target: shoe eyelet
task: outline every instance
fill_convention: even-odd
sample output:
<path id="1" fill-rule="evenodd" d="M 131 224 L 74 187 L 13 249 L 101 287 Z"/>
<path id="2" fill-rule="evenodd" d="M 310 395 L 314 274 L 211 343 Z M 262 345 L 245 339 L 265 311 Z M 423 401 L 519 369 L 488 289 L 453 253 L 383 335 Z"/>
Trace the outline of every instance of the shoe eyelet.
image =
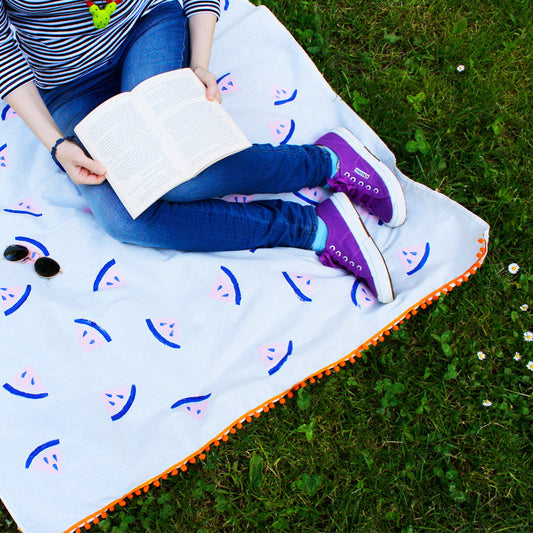
<path id="1" fill-rule="evenodd" d="M 344 175 L 345 178 L 350 178 L 350 174 L 349 172 L 345 172 Z"/>
<path id="2" fill-rule="evenodd" d="M 350 266 L 354 267 L 355 265 L 356 264 L 352 261 L 349 262 Z"/>
<path id="3" fill-rule="evenodd" d="M 343 257 L 344 262 L 348 262 L 348 257 L 346 256 Z"/>
<path id="4" fill-rule="evenodd" d="M 357 265 L 357 267 L 356 267 L 358 271 L 362 271 L 362 269 L 361 265 Z"/>
<path id="5" fill-rule="evenodd" d="M 366 185 L 366 189 L 369 190 L 371 190 L 372 187 L 370 185 Z"/>
<path id="6" fill-rule="evenodd" d="M 374 188 L 373 192 L 374 190 L 374 193 L 379 193 L 379 189 L 378 188 Z"/>
<path id="7" fill-rule="evenodd" d="M 355 183 L 356 182 L 356 178 L 354 177 L 350 177 L 350 181 L 354 182 Z"/>
<path id="8" fill-rule="evenodd" d="M 334 253 L 339 257 L 343 256 L 342 255 L 342 253 L 338 250 Z"/>
<path id="9" fill-rule="evenodd" d="M 330 245 L 329 248 L 330 250 L 335 251 L 335 247 L 334 245 Z"/>
<path id="10" fill-rule="evenodd" d="M 359 180 L 358 184 L 361 188 L 362 187 L 364 186 L 364 182 L 360 181 Z"/>

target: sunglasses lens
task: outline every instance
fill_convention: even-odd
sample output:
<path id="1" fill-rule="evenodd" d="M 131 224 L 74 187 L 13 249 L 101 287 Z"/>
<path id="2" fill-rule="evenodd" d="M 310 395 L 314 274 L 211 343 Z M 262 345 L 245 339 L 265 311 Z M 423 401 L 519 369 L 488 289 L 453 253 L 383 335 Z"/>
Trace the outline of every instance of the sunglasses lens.
<path id="1" fill-rule="evenodd" d="M 35 261 L 34 267 L 37 274 L 42 277 L 47 278 L 53 277 L 59 273 L 60 269 L 60 265 L 54 260 L 48 257 L 41 257 Z"/>
<path id="2" fill-rule="evenodd" d="M 4 256 L 8 261 L 17 262 L 22 260 L 26 258 L 29 254 L 29 250 L 25 246 L 19 245 L 11 245 L 6 248 L 4 252 Z"/>

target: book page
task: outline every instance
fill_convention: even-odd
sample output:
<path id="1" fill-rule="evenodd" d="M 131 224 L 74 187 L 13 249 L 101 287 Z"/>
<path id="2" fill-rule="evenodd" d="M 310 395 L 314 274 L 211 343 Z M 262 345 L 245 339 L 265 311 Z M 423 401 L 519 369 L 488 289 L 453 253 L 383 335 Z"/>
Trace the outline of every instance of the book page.
<path id="1" fill-rule="evenodd" d="M 162 74 L 145 81 L 135 88 L 134 92 L 145 104 L 139 102 L 139 106 L 146 106 L 159 120 L 175 144 L 175 156 L 185 160 L 192 170 L 192 177 L 213 163 L 226 156 L 251 146 L 251 144 L 229 115 L 219 103 L 207 100 L 205 86 L 189 68 Z"/>
<path id="2" fill-rule="evenodd" d="M 107 178 L 122 202 L 134 218 L 173 187 L 190 177 L 178 168 L 170 155 L 166 134 L 153 127 L 135 106 L 128 93 L 123 93 L 112 98 L 102 104 L 75 127 L 75 132 L 91 155 L 107 167 Z"/>

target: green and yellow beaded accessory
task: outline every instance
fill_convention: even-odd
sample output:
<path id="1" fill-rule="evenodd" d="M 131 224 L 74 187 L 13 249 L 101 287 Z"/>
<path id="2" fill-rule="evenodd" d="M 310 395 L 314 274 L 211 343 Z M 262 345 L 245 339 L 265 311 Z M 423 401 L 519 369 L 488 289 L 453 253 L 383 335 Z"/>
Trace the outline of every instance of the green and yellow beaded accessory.
<path id="1" fill-rule="evenodd" d="M 102 29 L 106 28 L 109 22 L 112 13 L 116 10 L 117 6 L 122 0 L 106 0 L 106 5 L 102 8 L 90 0 L 86 1 L 88 8 L 93 17 L 93 23 L 96 29 Z"/>

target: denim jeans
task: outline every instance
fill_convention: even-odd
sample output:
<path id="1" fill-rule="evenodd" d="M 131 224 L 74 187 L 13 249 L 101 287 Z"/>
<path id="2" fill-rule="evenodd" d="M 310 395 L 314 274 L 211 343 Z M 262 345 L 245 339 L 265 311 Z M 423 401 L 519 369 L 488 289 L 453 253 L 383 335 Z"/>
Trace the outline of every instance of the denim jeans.
<path id="1" fill-rule="evenodd" d="M 232 203 L 216 198 L 230 194 L 275 193 L 296 191 L 304 187 L 324 186 L 331 171 L 331 158 L 323 149 L 312 145 L 286 145 L 277 147 L 267 145 L 257 145 L 219 161 L 191 180 L 177 187 L 133 221 L 107 181 L 98 186 L 79 186 L 80 190 L 98 221 L 109 234 L 122 242 L 187 251 L 219 251 L 281 246 L 311 248 L 317 229 L 317 220 L 313 207 L 280 200 L 269 200 L 244 203 Z M 41 90 L 41 94 L 54 119 L 66 136 L 73 135 L 73 128 L 79 121 L 102 102 L 118 93 L 130 90 L 148 77 L 188 65 L 189 47 L 188 25 L 182 9 L 177 1 L 163 4 L 138 20 L 125 41 L 106 65 L 73 81 L 50 90 Z"/>

